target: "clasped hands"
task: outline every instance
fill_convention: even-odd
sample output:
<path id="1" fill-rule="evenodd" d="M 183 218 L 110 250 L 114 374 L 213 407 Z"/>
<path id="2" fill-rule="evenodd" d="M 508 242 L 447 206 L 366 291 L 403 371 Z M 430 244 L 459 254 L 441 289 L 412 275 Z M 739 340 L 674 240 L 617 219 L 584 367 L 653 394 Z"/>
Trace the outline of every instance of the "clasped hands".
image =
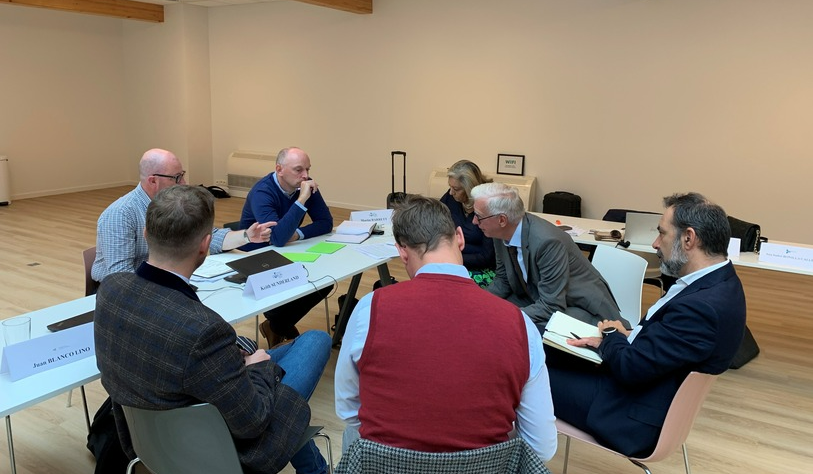
<path id="1" fill-rule="evenodd" d="M 602 341 L 603 337 L 582 337 L 579 339 L 567 339 L 567 344 L 577 347 L 587 347 L 598 348 Z M 617 320 L 604 320 L 599 322 L 597 326 L 599 331 L 600 332 L 608 328 L 615 328 L 620 333 L 627 336 L 632 332 L 624 327 L 621 321 Z"/>

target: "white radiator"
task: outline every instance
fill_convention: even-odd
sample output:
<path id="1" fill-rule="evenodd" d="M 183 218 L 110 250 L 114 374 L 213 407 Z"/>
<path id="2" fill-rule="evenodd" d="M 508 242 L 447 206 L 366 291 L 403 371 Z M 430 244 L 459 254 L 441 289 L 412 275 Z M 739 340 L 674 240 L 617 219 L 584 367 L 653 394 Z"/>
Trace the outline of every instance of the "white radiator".
<path id="1" fill-rule="evenodd" d="M 536 177 L 484 173 L 485 177 L 493 179 L 496 182 L 507 184 L 517 188 L 525 206 L 526 211 L 534 211 L 534 207 L 536 191 Z M 447 168 L 436 168 L 430 173 L 428 195 L 429 197 L 440 198 L 448 189 L 448 185 Z"/>
<path id="2" fill-rule="evenodd" d="M 237 197 L 241 197 L 245 198 L 248 192 L 254 184 L 265 176 L 274 171 L 276 154 L 259 152 L 239 151 L 234 151 L 230 155 L 227 161 L 227 182 L 230 194 Z"/>

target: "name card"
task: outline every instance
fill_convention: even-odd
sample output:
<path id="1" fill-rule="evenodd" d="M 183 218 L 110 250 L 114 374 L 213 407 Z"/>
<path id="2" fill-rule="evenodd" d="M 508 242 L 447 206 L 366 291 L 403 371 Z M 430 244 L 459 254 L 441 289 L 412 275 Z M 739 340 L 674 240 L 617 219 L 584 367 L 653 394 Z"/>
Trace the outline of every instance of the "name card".
<path id="1" fill-rule="evenodd" d="M 29 376 L 68 364 L 95 355 L 95 345 L 93 329 L 94 324 L 84 324 L 79 326 L 39 337 L 5 347 L 3 353 L 2 364 L 0 372 L 8 372 L 12 381 L 16 381 Z"/>
<path id="2" fill-rule="evenodd" d="M 350 217 L 350 221 L 372 222 L 384 224 L 391 224 L 393 209 L 386 209 L 384 210 L 360 211 L 352 211 Z"/>
<path id="3" fill-rule="evenodd" d="M 763 243 L 760 248 L 759 261 L 761 262 L 779 264 L 813 270 L 813 249 L 809 248 L 771 243 Z"/>
<path id="4" fill-rule="evenodd" d="M 731 237 L 729 243 L 727 250 L 729 258 L 736 259 L 740 257 L 741 238 Z"/>
<path id="5" fill-rule="evenodd" d="M 307 275 L 307 271 L 301 263 L 294 262 L 290 264 L 251 275 L 248 277 L 243 294 L 243 296 L 250 296 L 257 300 L 276 294 L 294 287 L 308 283 Z"/>

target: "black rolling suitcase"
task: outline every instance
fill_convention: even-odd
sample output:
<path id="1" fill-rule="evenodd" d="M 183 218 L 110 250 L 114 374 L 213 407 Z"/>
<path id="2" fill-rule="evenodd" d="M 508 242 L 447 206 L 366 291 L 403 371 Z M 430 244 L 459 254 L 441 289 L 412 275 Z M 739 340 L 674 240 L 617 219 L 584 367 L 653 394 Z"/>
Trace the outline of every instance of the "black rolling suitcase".
<path id="1" fill-rule="evenodd" d="M 581 199 L 579 195 L 564 191 L 556 191 L 546 194 L 543 198 L 543 213 L 552 214 L 575 217 L 581 217 Z"/>
<path id="2" fill-rule="evenodd" d="M 391 156 L 392 176 L 391 180 L 392 184 L 392 188 L 391 193 L 388 194 L 386 201 L 387 209 L 392 209 L 397 204 L 405 199 L 406 195 L 406 152 L 402 151 L 392 151 Z M 395 159 L 399 154 L 402 158 L 404 167 L 403 180 L 403 192 L 395 192 Z"/>

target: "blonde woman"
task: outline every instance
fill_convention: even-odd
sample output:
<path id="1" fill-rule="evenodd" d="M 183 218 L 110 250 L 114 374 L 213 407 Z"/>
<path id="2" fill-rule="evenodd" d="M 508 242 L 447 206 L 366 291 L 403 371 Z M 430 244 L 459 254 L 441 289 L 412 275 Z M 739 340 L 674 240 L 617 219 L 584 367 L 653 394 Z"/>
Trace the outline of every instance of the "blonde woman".
<path id="1" fill-rule="evenodd" d="M 440 199 L 450 210 L 455 225 L 461 227 L 465 240 L 465 247 L 463 251 L 464 266 L 468 269 L 473 280 L 480 286 L 484 288 L 488 286 L 494 278 L 495 260 L 495 254 L 492 239 L 484 236 L 483 232 L 474 223 L 473 201 L 470 196 L 471 189 L 478 185 L 493 181 L 485 178 L 477 165 L 469 160 L 460 160 L 450 167 L 447 174 L 448 178 L 449 189 Z"/>

